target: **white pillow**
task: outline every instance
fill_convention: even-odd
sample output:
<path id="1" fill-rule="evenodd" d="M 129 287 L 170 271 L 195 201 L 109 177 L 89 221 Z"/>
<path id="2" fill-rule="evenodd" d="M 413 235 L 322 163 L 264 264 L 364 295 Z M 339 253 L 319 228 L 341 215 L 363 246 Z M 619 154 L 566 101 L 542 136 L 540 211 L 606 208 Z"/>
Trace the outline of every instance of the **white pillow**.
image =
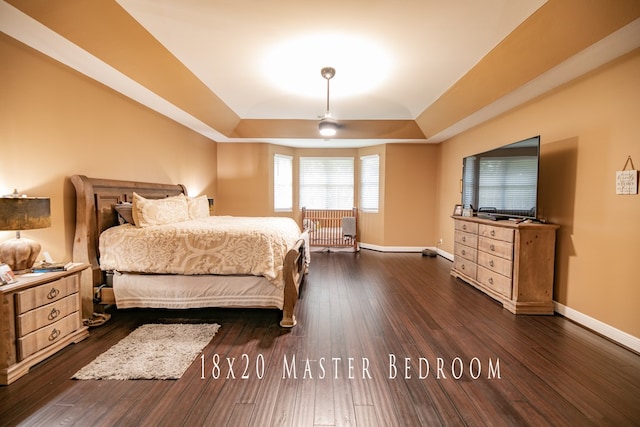
<path id="1" fill-rule="evenodd" d="M 137 227 L 144 227 L 174 223 L 189 220 L 189 211 L 186 197 L 182 194 L 161 199 L 147 199 L 134 192 L 133 194 L 132 209 L 134 222 Z"/>
<path id="2" fill-rule="evenodd" d="M 189 219 L 194 219 L 206 217 L 210 216 L 208 199 L 206 195 L 195 197 L 187 197 L 188 211 L 189 215 Z"/>

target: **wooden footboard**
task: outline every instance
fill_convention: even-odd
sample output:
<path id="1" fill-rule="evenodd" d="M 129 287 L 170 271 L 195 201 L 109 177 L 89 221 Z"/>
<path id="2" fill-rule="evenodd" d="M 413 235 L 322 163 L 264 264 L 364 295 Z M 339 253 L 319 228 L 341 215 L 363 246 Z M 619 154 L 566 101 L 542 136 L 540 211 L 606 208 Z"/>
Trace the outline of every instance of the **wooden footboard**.
<path id="1" fill-rule="evenodd" d="M 296 321 L 294 313 L 295 306 L 299 297 L 299 289 L 304 279 L 307 267 L 305 257 L 305 247 L 303 239 L 299 239 L 295 246 L 289 250 L 285 257 L 284 266 L 284 278 L 285 282 L 284 297 L 283 316 L 279 326 L 290 328 L 296 325 Z"/>

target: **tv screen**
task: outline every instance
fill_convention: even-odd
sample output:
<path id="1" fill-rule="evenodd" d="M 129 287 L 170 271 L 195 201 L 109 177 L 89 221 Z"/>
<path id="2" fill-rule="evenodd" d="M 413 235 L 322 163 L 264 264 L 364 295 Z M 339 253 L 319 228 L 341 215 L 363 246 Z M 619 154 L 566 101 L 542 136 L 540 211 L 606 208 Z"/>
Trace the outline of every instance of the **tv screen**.
<path id="1" fill-rule="evenodd" d="M 479 216 L 493 219 L 510 218 L 537 219 L 538 181 L 540 144 L 540 135 L 471 156 L 465 157 L 463 161 L 463 170 L 462 203 L 464 207 L 472 207 Z"/>

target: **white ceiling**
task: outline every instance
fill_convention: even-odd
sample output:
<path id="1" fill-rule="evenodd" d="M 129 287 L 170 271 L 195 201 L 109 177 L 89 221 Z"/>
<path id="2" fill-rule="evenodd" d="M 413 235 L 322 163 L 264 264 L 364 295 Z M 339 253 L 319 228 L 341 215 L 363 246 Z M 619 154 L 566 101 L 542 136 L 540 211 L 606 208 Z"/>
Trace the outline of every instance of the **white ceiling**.
<path id="1" fill-rule="evenodd" d="M 331 81 L 331 107 L 333 115 L 339 119 L 414 119 L 542 4 L 544 0 L 513 1 L 509 0 L 460 0 L 452 1 L 430 0 L 325 0 L 321 2 L 270 0 L 118 0 L 119 4 L 141 24 L 242 118 L 276 119 L 289 118 L 313 119 L 324 114 L 326 82 L 320 75 L 321 67 L 330 66 L 336 68 L 336 75 Z"/>
<path id="2" fill-rule="evenodd" d="M 116 0 L 120 5 L 219 97 L 242 119 L 316 119 L 325 113 L 326 82 L 319 74 L 323 66 L 336 67 L 336 75 L 331 81 L 331 112 L 336 119 L 415 119 L 522 22 L 544 4 L 546 0 L 447 0 L 326 0 L 318 2 L 267 0 Z M 219 142 L 243 141 L 226 137 L 127 77 L 3 1 L 0 5 L 0 29 L 13 37 L 201 133 Z M 510 94 L 426 141 L 438 142 L 500 113 L 586 72 L 640 45 L 640 25 L 636 21 Z M 321 146 L 323 139 L 291 140 L 272 138 L 264 141 L 293 146 Z M 382 140 L 340 140 L 335 146 L 360 146 L 386 142 Z"/>

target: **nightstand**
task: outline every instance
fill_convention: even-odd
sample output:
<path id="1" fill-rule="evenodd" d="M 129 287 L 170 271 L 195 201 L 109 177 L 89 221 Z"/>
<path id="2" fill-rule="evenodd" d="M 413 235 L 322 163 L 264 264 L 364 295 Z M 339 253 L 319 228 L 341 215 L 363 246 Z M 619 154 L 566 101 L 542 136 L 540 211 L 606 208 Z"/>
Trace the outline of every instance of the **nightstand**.
<path id="1" fill-rule="evenodd" d="M 89 335 L 88 328 L 83 325 L 82 318 L 80 286 L 80 273 L 89 266 L 82 264 L 65 271 L 36 274 L 25 274 L 16 276 L 18 282 L 0 286 L 0 385 L 7 385 L 26 374 L 31 367 L 49 357 L 68 345 L 83 340 Z"/>

